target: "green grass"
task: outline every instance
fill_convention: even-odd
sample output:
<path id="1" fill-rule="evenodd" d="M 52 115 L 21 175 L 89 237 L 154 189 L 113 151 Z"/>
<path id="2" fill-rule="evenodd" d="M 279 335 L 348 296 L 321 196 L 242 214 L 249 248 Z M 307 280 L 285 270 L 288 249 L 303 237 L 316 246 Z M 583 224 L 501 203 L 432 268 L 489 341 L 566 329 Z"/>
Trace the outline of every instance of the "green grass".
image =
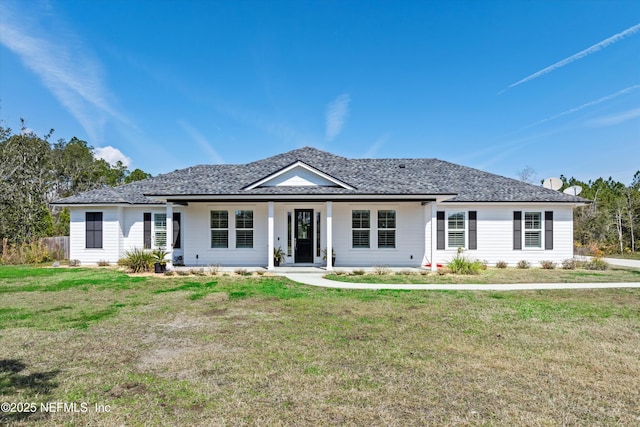
<path id="1" fill-rule="evenodd" d="M 640 270 L 635 269 L 611 266 L 609 270 L 603 271 L 576 269 L 578 270 L 570 270 L 556 269 L 552 270 L 538 268 L 524 269 L 508 268 L 504 269 L 490 268 L 481 271 L 477 274 L 470 275 L 452 274 L 441 275 L 433 273 L 422 275 L 418 274 L 402 275 L 393 274 L 381 275 L 374 274 L 360 275 L 347 275 L 329 274 L 325 276 L 327 279 L 345 282 L 396 284 L 480 284 L 521 283 L 575 283 L 598 282 L 640 282 Z"/>
<path id="2" fill-rule="evenodd" d="M 500 292 L 365 290 L 322 289 L 301 285 L 280 277 L 130 277 L 112 269 L 44 269 L 28 267 L 0 267 L 0 358 L 0 402 L 85 402 L 110 406 L 110 413 L 0 413 L 0 425 L 409 425 L 639 425 L 637 380 L 640 376 L 640 289 L 571 290 Z"/>

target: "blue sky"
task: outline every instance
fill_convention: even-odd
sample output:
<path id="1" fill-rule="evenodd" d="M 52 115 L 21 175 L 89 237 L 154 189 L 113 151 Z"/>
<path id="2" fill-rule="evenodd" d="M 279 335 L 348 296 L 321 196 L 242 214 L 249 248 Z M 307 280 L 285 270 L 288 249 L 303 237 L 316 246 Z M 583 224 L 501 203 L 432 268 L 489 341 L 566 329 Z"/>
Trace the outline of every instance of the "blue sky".
<path id="1" fill-rule="evenodd" d="M 349 157 L 434 157 L 515 178 L 527 165 L 535 170 L 537 180 L 562 174 L 584 180 L 610 176 L 628 184 L 640 166 L 640 1 L 250 1 L 0 0 L 0 118 L 3 126 L 18 129 L 23 116 L 28 128 L 42 135 L 54 127 L 54 139 L 83 138 L 107 159 L 124 158 L 128 165 L 155 174 L 202 163 L 244 163 L 307 145 Z"/>

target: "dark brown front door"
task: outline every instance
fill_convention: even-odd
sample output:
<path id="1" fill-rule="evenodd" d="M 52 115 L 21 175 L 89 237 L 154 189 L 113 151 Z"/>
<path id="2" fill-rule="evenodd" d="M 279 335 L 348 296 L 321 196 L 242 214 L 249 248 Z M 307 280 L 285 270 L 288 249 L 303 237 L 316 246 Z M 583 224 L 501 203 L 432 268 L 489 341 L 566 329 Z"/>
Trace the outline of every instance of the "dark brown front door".
<path id="1" fill-rule="evenodd" d="M 296 220 L 295 225 L 295 263 L 313 263 L 313 209 L 295 209 L 295 215 Z"/>

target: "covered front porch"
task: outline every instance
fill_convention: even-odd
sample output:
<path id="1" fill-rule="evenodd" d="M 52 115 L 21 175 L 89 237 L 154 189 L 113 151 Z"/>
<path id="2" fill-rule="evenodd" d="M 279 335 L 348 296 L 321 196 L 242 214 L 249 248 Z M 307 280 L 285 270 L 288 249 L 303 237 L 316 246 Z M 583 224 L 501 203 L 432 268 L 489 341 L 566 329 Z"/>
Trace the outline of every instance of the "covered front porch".
<path id="1" fill-rule="evenodd" d="M 422 268 L 427 264 L 432 271 L 437 270 L 436 249 L 436 201 L 423 202 L 412 200 L 311 200 L 201 201 L 166 201 L 166 224 L 172 224 L 174 212 L 181 212 L 180 249 L 169 248 L 171 260 L 180 255 L 186 267 L 222 266 L 228 268 L 259 266 L 269 271 L 285 268 L 320 268 L 324 271 L 331 271 L 337 266 L 341 268 L 371 268 L 378 266 L 405 268 Z M 166 241 L 174 242 L 174 227 L 166 227 Z M 273 255 L 276 250 L 283 254 L 283 262 L 278 265 Z"/>

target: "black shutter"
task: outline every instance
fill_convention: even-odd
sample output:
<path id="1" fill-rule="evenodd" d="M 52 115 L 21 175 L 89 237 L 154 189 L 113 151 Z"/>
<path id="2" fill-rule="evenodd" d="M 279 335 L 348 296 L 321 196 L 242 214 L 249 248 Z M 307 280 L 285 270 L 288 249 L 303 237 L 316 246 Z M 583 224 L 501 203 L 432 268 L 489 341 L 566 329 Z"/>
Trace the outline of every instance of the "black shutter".
<path id="1" fill-rule="evenodd" d="M 553 250 L 553 211 L 545 211 L 545 250 Z"/>
<path id="2" fill-rule="evenodd" d="M 522 211 L 513 211 L 513 250 L 522 250 Z"/>
<path id="3" fill-rule="evenodd" d="M 468 216 L 469 214 L 469 222 L 468 226 L 469 230 L 469 250 L 473 250 L 477 249 L 477 211 L 469 211 Z"/>
<path id="4" fill-rule="evenodd" d="M 143 245 L 144 249 L 151 249 L 152 244 L 151 225 L 151 213 L 144 213 L 144 230 Z"/>
<path id="5" fill-rule="evenodd" d="M 181 248 L 181 240 L 180 236 L 181 222 L 181 214 L 179 213 L 173 213 L 173 249 L 177 249 Z"/>
<path id="6" fill-rule="evenodd" d="M 437 250 L 441 250 L 445 249 L 445 211 L 437 211 Z"/>

